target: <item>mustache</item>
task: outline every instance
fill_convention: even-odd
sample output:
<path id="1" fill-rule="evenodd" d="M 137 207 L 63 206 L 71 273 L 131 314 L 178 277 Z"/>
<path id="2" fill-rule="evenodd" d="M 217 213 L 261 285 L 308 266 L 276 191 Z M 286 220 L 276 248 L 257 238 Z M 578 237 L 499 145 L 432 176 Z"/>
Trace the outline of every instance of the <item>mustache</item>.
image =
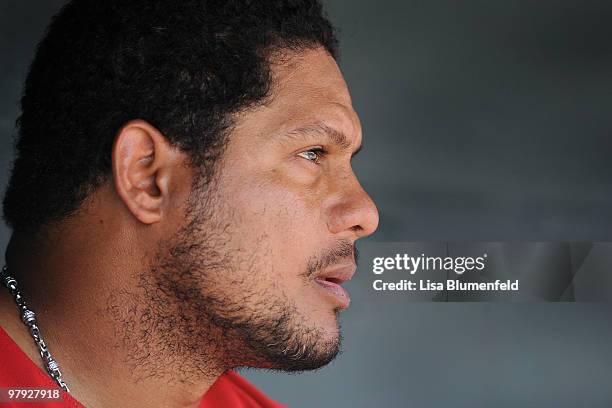
<path id="1" fill-rule="evenodd" d="M 306 276 L 310 277 L 319 271 L 329 266 L 343 262 L 345 262 L 349 259 L 353 260 L 357 266 L 358 263 L 359 253 L 355 243 L 351 243 L 350 241 L 341 241 L 333 247 L 323 251 L 321 253 L 314 256 L 308 260 L 307 265 Z"/>

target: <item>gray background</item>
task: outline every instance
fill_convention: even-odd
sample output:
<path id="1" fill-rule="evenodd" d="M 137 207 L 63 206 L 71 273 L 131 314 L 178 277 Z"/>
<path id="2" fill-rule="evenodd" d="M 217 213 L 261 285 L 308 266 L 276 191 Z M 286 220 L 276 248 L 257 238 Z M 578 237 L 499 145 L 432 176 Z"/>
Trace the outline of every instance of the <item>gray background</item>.
<path id="1" fill-rule="evenodd" d="M 369 1 L 329 0 L 329 14 L 341 31 L 343 69 L 364 127 L 365 151 L 355 159 L 356 172 L 381 209 L 381 226 L 369 242 L 424 240 L 612 240 L 612 180 L 611 141 L 612 117 L 612 1 Z M 612 307 L 602 304 L 409 303 L 369 291 L 370 277 L 362 273 L 349 284 L 354 302 L 343 318 L 345 354 L 321 371 L 297 376 L 247 371 L 247 377 L 276 399 L 295 407 L 362 407 L 383 406 L 444 407 L 612 407 Z M 5 187 L 12 154 L 11 145 L 21 84 L 37 40 L 61 1 L 5 0 L 0 1 L 0 182 Z M 0 238 L 5 246 L 10 232 L 2 226 Z"/>

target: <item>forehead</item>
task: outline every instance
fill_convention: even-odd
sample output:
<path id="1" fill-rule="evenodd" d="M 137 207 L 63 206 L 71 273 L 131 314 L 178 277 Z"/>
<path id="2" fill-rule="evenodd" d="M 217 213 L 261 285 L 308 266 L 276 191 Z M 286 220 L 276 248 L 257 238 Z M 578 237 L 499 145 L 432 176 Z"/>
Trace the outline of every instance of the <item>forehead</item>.
<path id="1" fill-rule="evenodd" d="M 343 106 L 351 107 L 351 99 L 345 81 L 335 60 L 322 48 L 311 49 L 292 56 L 283 63 L 272 64 L 273 84 L 273 96 L 276 101 L 285 104 L 294 98 L 299 98 L 301 102 L 297 100 L 295 105 L 314 103 L 336 103 Z"/>
<path id="2" fill-rule="evenodd" d="M 311 123 L 323 123 L 347 135 L 356 146 L 360 143 L 361 129 L 358 117 L 352 106 L 350 95 L 346 83 L 336 62 L 322 47 L 314 49 L 302 51 L 283 59 L 282 63 L 273 63 L 271 67 L 273 81 L 272 82 L 271 97 L 267 103 L 238 116 L 235 131 L 235 136 L 248 131 L 252 140 L 255 135 L 268 138 L 273 134 Z"/>

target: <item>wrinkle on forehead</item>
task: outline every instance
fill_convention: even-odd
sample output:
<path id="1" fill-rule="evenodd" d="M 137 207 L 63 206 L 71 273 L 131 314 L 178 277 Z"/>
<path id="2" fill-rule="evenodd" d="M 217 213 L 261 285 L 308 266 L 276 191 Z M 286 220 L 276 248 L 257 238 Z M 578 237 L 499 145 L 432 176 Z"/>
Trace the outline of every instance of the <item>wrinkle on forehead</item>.
<path id="1" fill-rule="evenodd" d="M 266 103 L 237 115 L 232 140 L 240 139 L 245 136 L 252 141 L 266 139 L 279 132 L 288 131 L 292 128 L 310 123 L 322 122 L 334 127 L 348 136 L 356 147 L 361 141 L 361 129 L 358 117 L 352 106 L 350 95 L 347 86 L 336 62 L 323 47 L 296 52 L 271 65 L 273 82 L 270 97 Z M 262 138 L 253 137 L 258 135 Z"/>
<path id="2" fill-rule="evenodd" d="M 329 98 L 333 101 L 351 107 L 351 100 L 348 89 L 341 72 L 334 58 L 325 50 L 325 49 L 320 48 L 308 49 L 300 52 L 296 52 L 288 58 L 283 59 L 281 63 L 272 63 L 272 72 L 273 82 L 272 93 L 273 99 L 280 98 L 285 94 L 290 94 L 298 92 L 306 92 L 312 94 L 318 94 Z"/>

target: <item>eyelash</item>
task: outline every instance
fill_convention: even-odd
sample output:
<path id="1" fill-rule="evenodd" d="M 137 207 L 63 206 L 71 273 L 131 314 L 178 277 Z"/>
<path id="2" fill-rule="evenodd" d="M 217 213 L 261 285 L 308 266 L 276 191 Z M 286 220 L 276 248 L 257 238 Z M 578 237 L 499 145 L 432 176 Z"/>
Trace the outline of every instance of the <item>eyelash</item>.
<path id="1" fill-rule="evenodd" d="M 319 164 L 321 159 L 324 157 L 327 152 L 322 148 L 313 148 L 299 153 L 300 157 L 302 157 L 316 164 Z M 317 154 L 317 155 L 316 159 L 312 160 L 301 155 L 307 153 L 312 152 L 314 152 L 313 153 Z"/>

